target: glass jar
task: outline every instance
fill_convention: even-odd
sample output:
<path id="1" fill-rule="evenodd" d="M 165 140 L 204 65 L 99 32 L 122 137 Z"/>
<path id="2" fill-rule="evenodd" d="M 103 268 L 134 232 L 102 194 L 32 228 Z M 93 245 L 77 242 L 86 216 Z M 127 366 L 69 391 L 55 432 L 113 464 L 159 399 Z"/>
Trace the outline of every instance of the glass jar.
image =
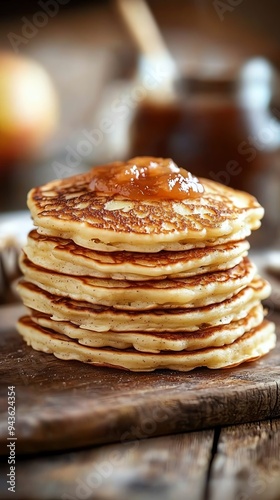
<path id="1" fill-rule="evenodd" d="M 277 108 L 271 109 L 275 79 L 273 68 L 264 59 L 253 59 L 246 64 L 233 77 L 187 78 L 178 86 L 175 100 L 159 102 L 148 98 L 141 102 L 135 112 L 130 129 L 130 156 L 146 155 L 150 156 L 171 157 L 180 167 L 184 167 L 195 175 L 209 178 L 255 195 L 266 211 L 262 229 L 254 235 L 251 241 L 256 245 L 272 245 L 276 239 L 280 224 L 278 218 L 280 206 L 280 123 Z"/>

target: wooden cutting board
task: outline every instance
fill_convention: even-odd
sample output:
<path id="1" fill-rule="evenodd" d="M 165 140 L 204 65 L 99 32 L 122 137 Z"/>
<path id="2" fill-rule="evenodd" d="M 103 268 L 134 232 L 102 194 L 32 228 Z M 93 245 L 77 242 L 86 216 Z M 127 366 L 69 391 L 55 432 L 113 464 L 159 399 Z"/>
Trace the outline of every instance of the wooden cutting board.
<path id="1" fill-rule="evenodd" d="M 138 374 L 111 369 L 94 367 L 77 362 L 58 361 L 54 356 L 37 352 L 26 346 L 17 333 L 13 325 L 20 311 L 18 306 L 0 309 L 0 337 L 1 351 L 0 374 L 1 385 L 0 400 L 1 409 L 0 426 L 0 444 L 2 454 L 7 452 L 7 387 L 13 385 L 16 393 L 16 453 L 27 453 L 67 449 L 112 442 L 143 439 L 153 436 L 209 428 L 215 426 L 248 422 L 280 416 L 280 341 L 273 352 L 258 361 L 232 369 L 218 370 L 199 369 L 188 373 L 171 372 L 163 370 L 155 372 Z M 280 313 L 271 318 L 276 321 L 279 333 Z"/>

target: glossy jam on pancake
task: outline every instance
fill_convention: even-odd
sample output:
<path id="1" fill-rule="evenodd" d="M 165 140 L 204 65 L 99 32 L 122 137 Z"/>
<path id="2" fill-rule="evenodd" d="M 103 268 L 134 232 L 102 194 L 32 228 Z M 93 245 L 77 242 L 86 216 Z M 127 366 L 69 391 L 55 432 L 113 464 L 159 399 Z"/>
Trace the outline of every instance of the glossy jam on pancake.
<path id="1" fill-rule="evenodd" d="M 125 162 L 115 162 L 111 164 L 95 168 L 93 174 L 90 184 L 90 189 L 96 192 L 102 192 L 111 195 L 119 194 L 127 199 L 138 200 L 157 199 L 155 200 L 165 199 L 178 200 L 200 196 L 204 192 L 204 188 L 200 181 L 189 172 L 177 166 L 171 159 L 157 159 L 150 157 L 137 157 Z"/>

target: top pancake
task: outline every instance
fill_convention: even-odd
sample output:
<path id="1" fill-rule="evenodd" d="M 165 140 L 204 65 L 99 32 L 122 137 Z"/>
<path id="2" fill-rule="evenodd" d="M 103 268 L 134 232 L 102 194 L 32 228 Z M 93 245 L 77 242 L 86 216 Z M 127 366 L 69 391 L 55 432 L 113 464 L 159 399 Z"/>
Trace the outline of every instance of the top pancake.
<path id="1" fill-rule="evenodd" d="M 249 235 L 251 230 L 258 229 L 264 210 L 253 196 L 206 179 L 200 179 L 205 190 L 200 197 L 181 200 L 129 200 L 117 195 L 108 195 L 90 190 L 89 185 L 93 176 L 94 168 L 88 172 L 65 179 L 50 182 L 43 186 L 32 189 L 28 196 L 28 205 L 35 224 L 41 234 L 71 239 L 77 244 L 90 249 L 109 251 L 123 250 L 147 252 L 157 252 L 161 250 L 177 251 L 197 247 L 212 246 L 242 239 Z"/>

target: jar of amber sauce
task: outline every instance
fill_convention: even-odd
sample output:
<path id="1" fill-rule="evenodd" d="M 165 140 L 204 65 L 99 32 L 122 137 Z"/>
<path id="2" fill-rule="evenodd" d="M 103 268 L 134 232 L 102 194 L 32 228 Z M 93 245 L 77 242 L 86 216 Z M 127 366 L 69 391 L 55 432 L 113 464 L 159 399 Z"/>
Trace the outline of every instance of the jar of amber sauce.
<path id="1" fill-rule="evenodd" d="M 246 191 L 256 196 L 265 209 L 262 230 L 253 235 L 251 242 L 255 245 L 273 245 L 279 232 L 280 188 L 280 109 L 272 105 L 276 77 L 273 69 L 269 63 L 262 59 L 254 59 L 246 63 L 234 76 L 189 77 L 180 81 L 176 88 L 176 98 L 168 100 L 147 98 L 141 102 L 135 112 L 130 131 L 130 156 L 146 155 L 150 156 L 172 158 L 176 164 L 187 169 L 197 176 L 210 178 L 234 188 Z"/>

